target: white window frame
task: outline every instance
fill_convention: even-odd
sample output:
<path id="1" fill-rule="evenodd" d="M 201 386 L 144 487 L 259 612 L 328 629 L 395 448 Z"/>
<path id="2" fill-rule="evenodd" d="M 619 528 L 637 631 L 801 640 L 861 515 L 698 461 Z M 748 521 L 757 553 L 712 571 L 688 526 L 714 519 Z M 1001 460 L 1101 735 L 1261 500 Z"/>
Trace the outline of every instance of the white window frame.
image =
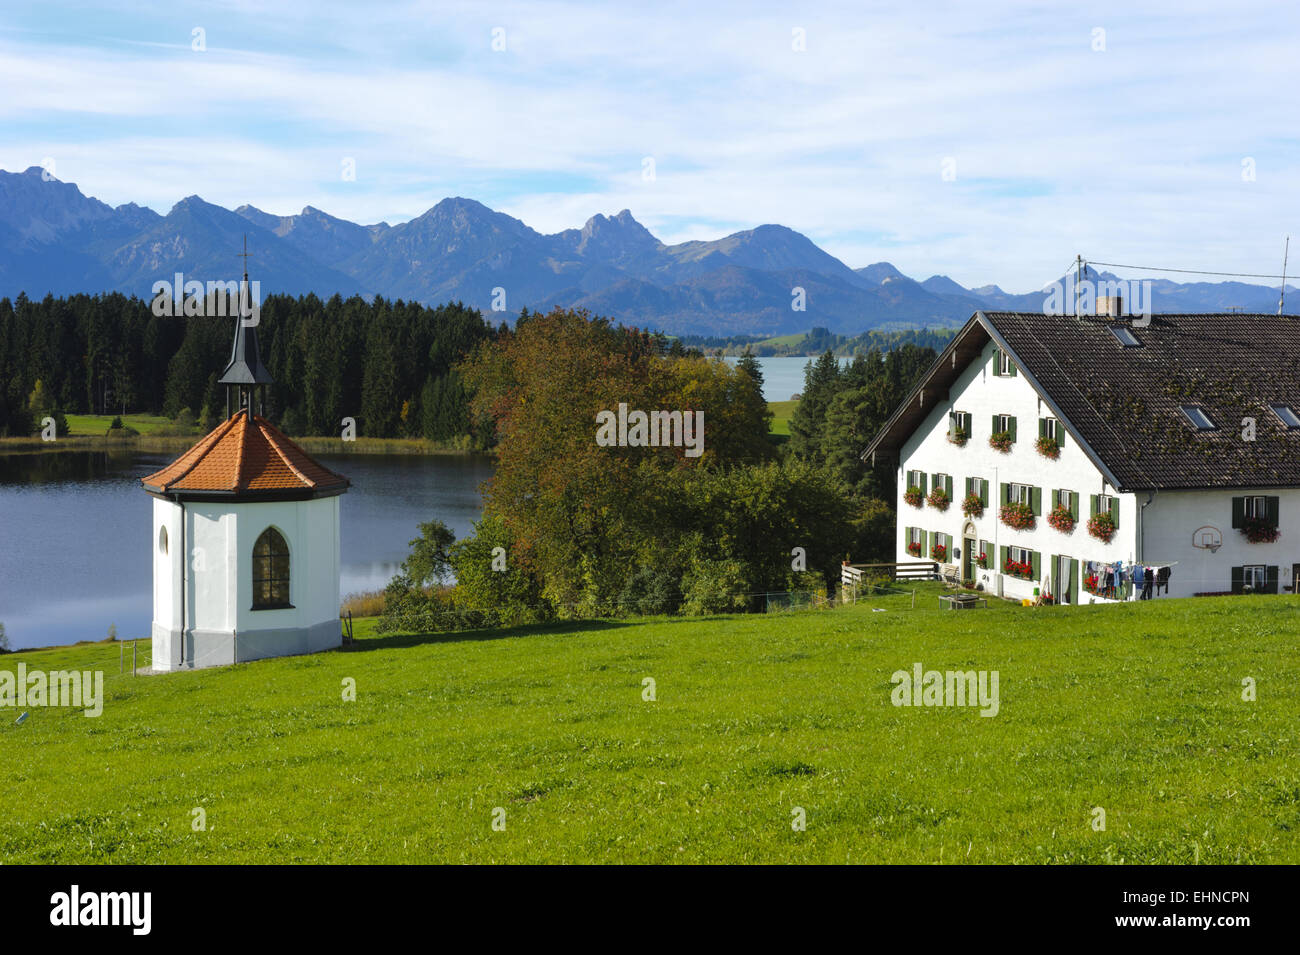
<path id="1" fill-rule="evenodd" d="M 1077 513 L 1078 493 L 1068 489 L 1059 488 L 1057 491 L 1057 503 L 1064 506 L 1072 513 Z"/>
<path id="2" fill-rule="evenodd" d="M 1032 566 L 1032 556 L 1033 552 L 1031 548 L 1018 545 L 1011 545 L 1008 549 L 1007 557 L 1009 561 Z"/>
<path id="3" fill-rule="evenodd" d="M 1049 438 L 1055 443 L 1059 443 L 1059 432 L 1060 424 L 1059 419 L 1052 417 L 1044 417 L 1044 436 Z"/>
<path id="4" fill-rule="evenodd" d="M 1244 565 L 1243 570 L 1243 589 L 1248 587 L 1253 591 L 1263 590 L 1267 585 L 1267 565 Z"/>
<path id="5" fill-rule="evenodd" d="M 1025 484 L 1021 484 L 1012 482 L 1008 484 L 1009 490 L 1009 503 L 1018 503 L 1028 505 L 1032 505 L 1032 496 L 1033 486 Z"/>
<path id="6" fill-rule="evenodd" d="M 1011 376 L 1014 364 L 1005 350 L 998 349 L 998 376 Z"/>
<path id="7" fill-rule="evenodd" d="M 998 414 L 996 416 L 998 423 L 998 433 L 1008 433 L 1011 429 L 1011 422 L 1016 416 L 1008 414 Z"/>
<path id="8" fill-rule="evenodd" d="M 1112 495 L 1100 494 L 1098 497 L 1098 514 L 1105 513 L 1110 513 L 1114 506 L 1113 502 L 1117 501 L 1117 497 Z"/>
<path id="9" fill-rule="evenodd" d="M 970 480 L 971 482 L 971 493 L 983 501 L 988 485 L 987 479 L 972 476 Z"/>
<path id="10" fill-rule="evenodd" d="M 908 544 L 915 544 L 922 545 L 923 543 L 924 532 L 923 528 L 913 527 L 909 529 L 909 537 Z"/>
<path id="11" fill-rule="evenodd" d="M 1244 502 L 1243 513 L 1246 518 L 1257 519 L 1263 519 L 1266 517 L 1267 505 L 1267 498 L 1262 495 L 1254 495 L 1244 497 Z"/>

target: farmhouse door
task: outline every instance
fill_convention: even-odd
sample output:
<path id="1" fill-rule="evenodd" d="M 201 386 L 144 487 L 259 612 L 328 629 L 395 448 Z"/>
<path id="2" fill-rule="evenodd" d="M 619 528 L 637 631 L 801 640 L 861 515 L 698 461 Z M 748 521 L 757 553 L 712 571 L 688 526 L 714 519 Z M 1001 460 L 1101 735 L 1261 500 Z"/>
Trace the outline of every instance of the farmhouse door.
<path id="1" fill-rule="evenodd" d="M 1073 562 L 1069 556 L 1058 556 L 1053 567 L 1053 584 L 1055 588 L 1058 604 L 1074 604 L 1075 596 L 1073 589 Z"/>
<path id="2" fill-rule="evenodd" d="M 977 545 L 976 540 L 971 538 L 965 538 L 963 549 L 963 569 L 962 576 L 964 581 L 974 579 L 974 555 Z"/>

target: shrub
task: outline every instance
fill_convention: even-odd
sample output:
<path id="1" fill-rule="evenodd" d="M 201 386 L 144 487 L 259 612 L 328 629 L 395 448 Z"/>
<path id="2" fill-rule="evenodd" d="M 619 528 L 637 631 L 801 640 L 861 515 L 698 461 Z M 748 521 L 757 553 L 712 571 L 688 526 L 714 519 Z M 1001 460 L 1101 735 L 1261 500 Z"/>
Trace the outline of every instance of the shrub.
<path id="1" fill-rule="evenodd" d="M 625 614 L 648 616 L 675 614 L 681 603 L 680 582 L 675 574 L 666 569 L 642 566 L 629 577 L 618 602 L 620 611 Z"/>
<path id="2" fill-rule="evenodd" d="M 964 515 L 969 518 L 978 518 L 983 516 L 985 509 L 982 500 L 979 495 L 972 493 L 963 498 L 962 511 Z"/>
<path id="3" fill-rule="evenodd" d="M 742 612 L 747 606 L 748 588 L 744 566 L 739 560 L 701 560 L 694 565 L 683 580 L 684 603 L 683 612 L 689 615 L 703 615 Z"/>
<path id="4" fill-rule="evenodd" d="M 1076 525 L 1076 520 L 1068 507 L 1059 504 L 1048 514 L 1048 524 L 1062 533 L 1071 533 Z"/>

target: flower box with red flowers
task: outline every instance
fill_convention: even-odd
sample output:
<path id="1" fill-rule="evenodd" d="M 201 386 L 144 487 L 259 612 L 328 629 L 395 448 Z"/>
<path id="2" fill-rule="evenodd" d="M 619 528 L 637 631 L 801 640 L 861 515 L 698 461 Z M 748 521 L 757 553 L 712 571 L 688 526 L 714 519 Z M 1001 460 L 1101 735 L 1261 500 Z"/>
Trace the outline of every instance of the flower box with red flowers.
<path id="1" fill-rule="evenodd" d="M 1088 530 L 1090 535 L 1105 543 L 1109 543 L 1115 535 L 1117 529 L 1114 519 L 1109 512 L 1101 512 L 1091 518 L 1088 523 Z"/>
<path id="2" fill-rule="evenodd" d="M 972 493 L 963 498 L 962 511 L 964 515 L 969 518 L 978 518 L 983 516 L 985 508 L 979 495 Z"/>
<path id="3" fill-rule="evenodd" d="M 1048 524 L 1060 532 L 1068 534 L 1072 532 L 1076 525 L 1076 520 L 1069 508 L 1064 505 L 1058 505 L 1051 510 L 1048 516 Z"/>
<path id="4" fill-rule="evenodd" d="M 1032 507 L 1028 504 L 1020 502 L 1015 502 L 1002 505 L 1000 512 L 1000 520 L 1008 526 L 1018 530 L 1029 530 L 1035 526 L 1036 520 Z"/>
<path id="5" fill-rule="evenodd" d="M 1030 579 L 1033 573 L 1031 564 L 1017 561 L 1007 558 L 1003 569 L 1006 574 L 1023 579 Z"/>
<path id="6" fill-rule="evenodd" d="M 1277 541 L 1280 536 L 1280 529 L 1275 525 L 1261 518 L 1248 517 L 1243 520 L 1241 531 L 1250 543 L 1271 543 Z"/>
<path id="7" fill-rule="evenodd" d="M 946 545 L 936 544 L 931 547 L 930 555 L 931 559 L 943 562 L 947 562 L 948 550 Z"/>
<path id="8" fill-rule="evenodd" d="M 907 546 L 907 551 L 911 556 L 920 557 L 922 552 L 922 548 L 920 542 L 910 542 Z"/>
<path id="9" fill-rule="evenodd" d="M 982 569 L 989 569 L 989 560 L 988 556 L 985 552 L 981 552 L 978 556 L 977 560 L 978 566 Z"/>
<path id="10" fill-rule="evenodd" d="M 924 496 L 920 488 L 915 486 L 909 486 L 904 495 L 905 502 L 914 507 L 919 508 L 923 506 Z"/>
<path id="11" fill-rule="evenodd" d="M 940 511 L 946 511 L 950 505 L 950 500 L 945 489 L 941 487 L 935 487 L 926 498 L 927 503 L 932 507 Z"/>
<path id="12" fill-rule="evenodd" d="M 1085 575 L 1083 582 L 1084 589 L 1091 593 L 1097 593 L 1099 584 L 1099 576 L 1096 574 Z"/>
<path id="13" fill-rule="evenodd" d="M 1010 432 L 996 432 L 990 435 L 988 443 L 990 447 L 1003 453 L 1008 453 L 1015 442 Z"/>
<path id="14" fill-rule="evenodd" d="M 1060 447 L 1054 438 L 1047 436 L 1041 436 L 1036 441 L 1035 446 L 1039 454 L 1044 457 L 1054 460 L 1058 459 L 1060 455 Z"/>

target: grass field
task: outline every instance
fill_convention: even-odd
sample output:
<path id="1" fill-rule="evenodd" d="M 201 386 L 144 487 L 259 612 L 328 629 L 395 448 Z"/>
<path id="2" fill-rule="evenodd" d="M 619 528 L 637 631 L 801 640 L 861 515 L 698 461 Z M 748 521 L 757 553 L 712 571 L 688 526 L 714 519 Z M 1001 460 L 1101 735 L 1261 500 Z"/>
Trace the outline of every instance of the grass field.
<path id="1" fill-rule="evenodd" d="M 768 402 L 768 407 L 775 414 L 771 424 L 770 433 L 789 436 L 789 424 L 795 408 L 799 404 L 794 399 L 785 401 Z"/>
<path id="2" fill-rule="evenodd" d="M 70 436 L 101 436 L 105 435 L 116 415 L 100 415 L 66 414 Z M 139 414 L 121 415 L 124 426 L 135 429 L 142 435 L 152 435 L 160 431 L 173 431 L 176 426 L 174 421 L 165 417 Z M 196 426 L 192 432 L 197 435 L 200 431 Z"/>
<path id="3" fill-rule="evenodd" d="M 913 611 L 910 596 L 887 596 L 852 607 L 784 615 L 644 620 L 441 637 L 377 637 L 363 620 L 357 645 L 345 651 L 156 677 L 118 676 L 118 647 L 98 644 L 4 656 L 1 668 L 103 667 L 108 700 L 97 720 L 69 710 L 36 709 L 18 726 L 12 709 L 2 710 L 0 862 L 409 862 L 436 861 L 1300 863 L 1300 662 L 1295 597 L 1213 598 L 1099 607 L 1025 609 L 995 601 L 989 611 L 939 612 L 932 585 L 922 585 Z M 970 708 L 904 708 L 891 705 L 891 674 L 920 662 L 927 669 L 998 670 L 1001 710 L 991 719 Z M 1258 682 L 1258 701 L 1242 701 L 1244 677 Z M 806 811 L 807 831 L 791 829 L 796 806 Z M 1106 831 L 1092 829 L 1095 806 L 1106 810 Z M 656 701 L 643 701 L 643 679 L 655 680 Z M 206 811 L 206 831 L 191 828 L 195 808 Z M 356 702 L 341 699 L 347 678 L 356 680 Z M 504 810 L 505 831 L 491 827 L 497 808 Z"/>

